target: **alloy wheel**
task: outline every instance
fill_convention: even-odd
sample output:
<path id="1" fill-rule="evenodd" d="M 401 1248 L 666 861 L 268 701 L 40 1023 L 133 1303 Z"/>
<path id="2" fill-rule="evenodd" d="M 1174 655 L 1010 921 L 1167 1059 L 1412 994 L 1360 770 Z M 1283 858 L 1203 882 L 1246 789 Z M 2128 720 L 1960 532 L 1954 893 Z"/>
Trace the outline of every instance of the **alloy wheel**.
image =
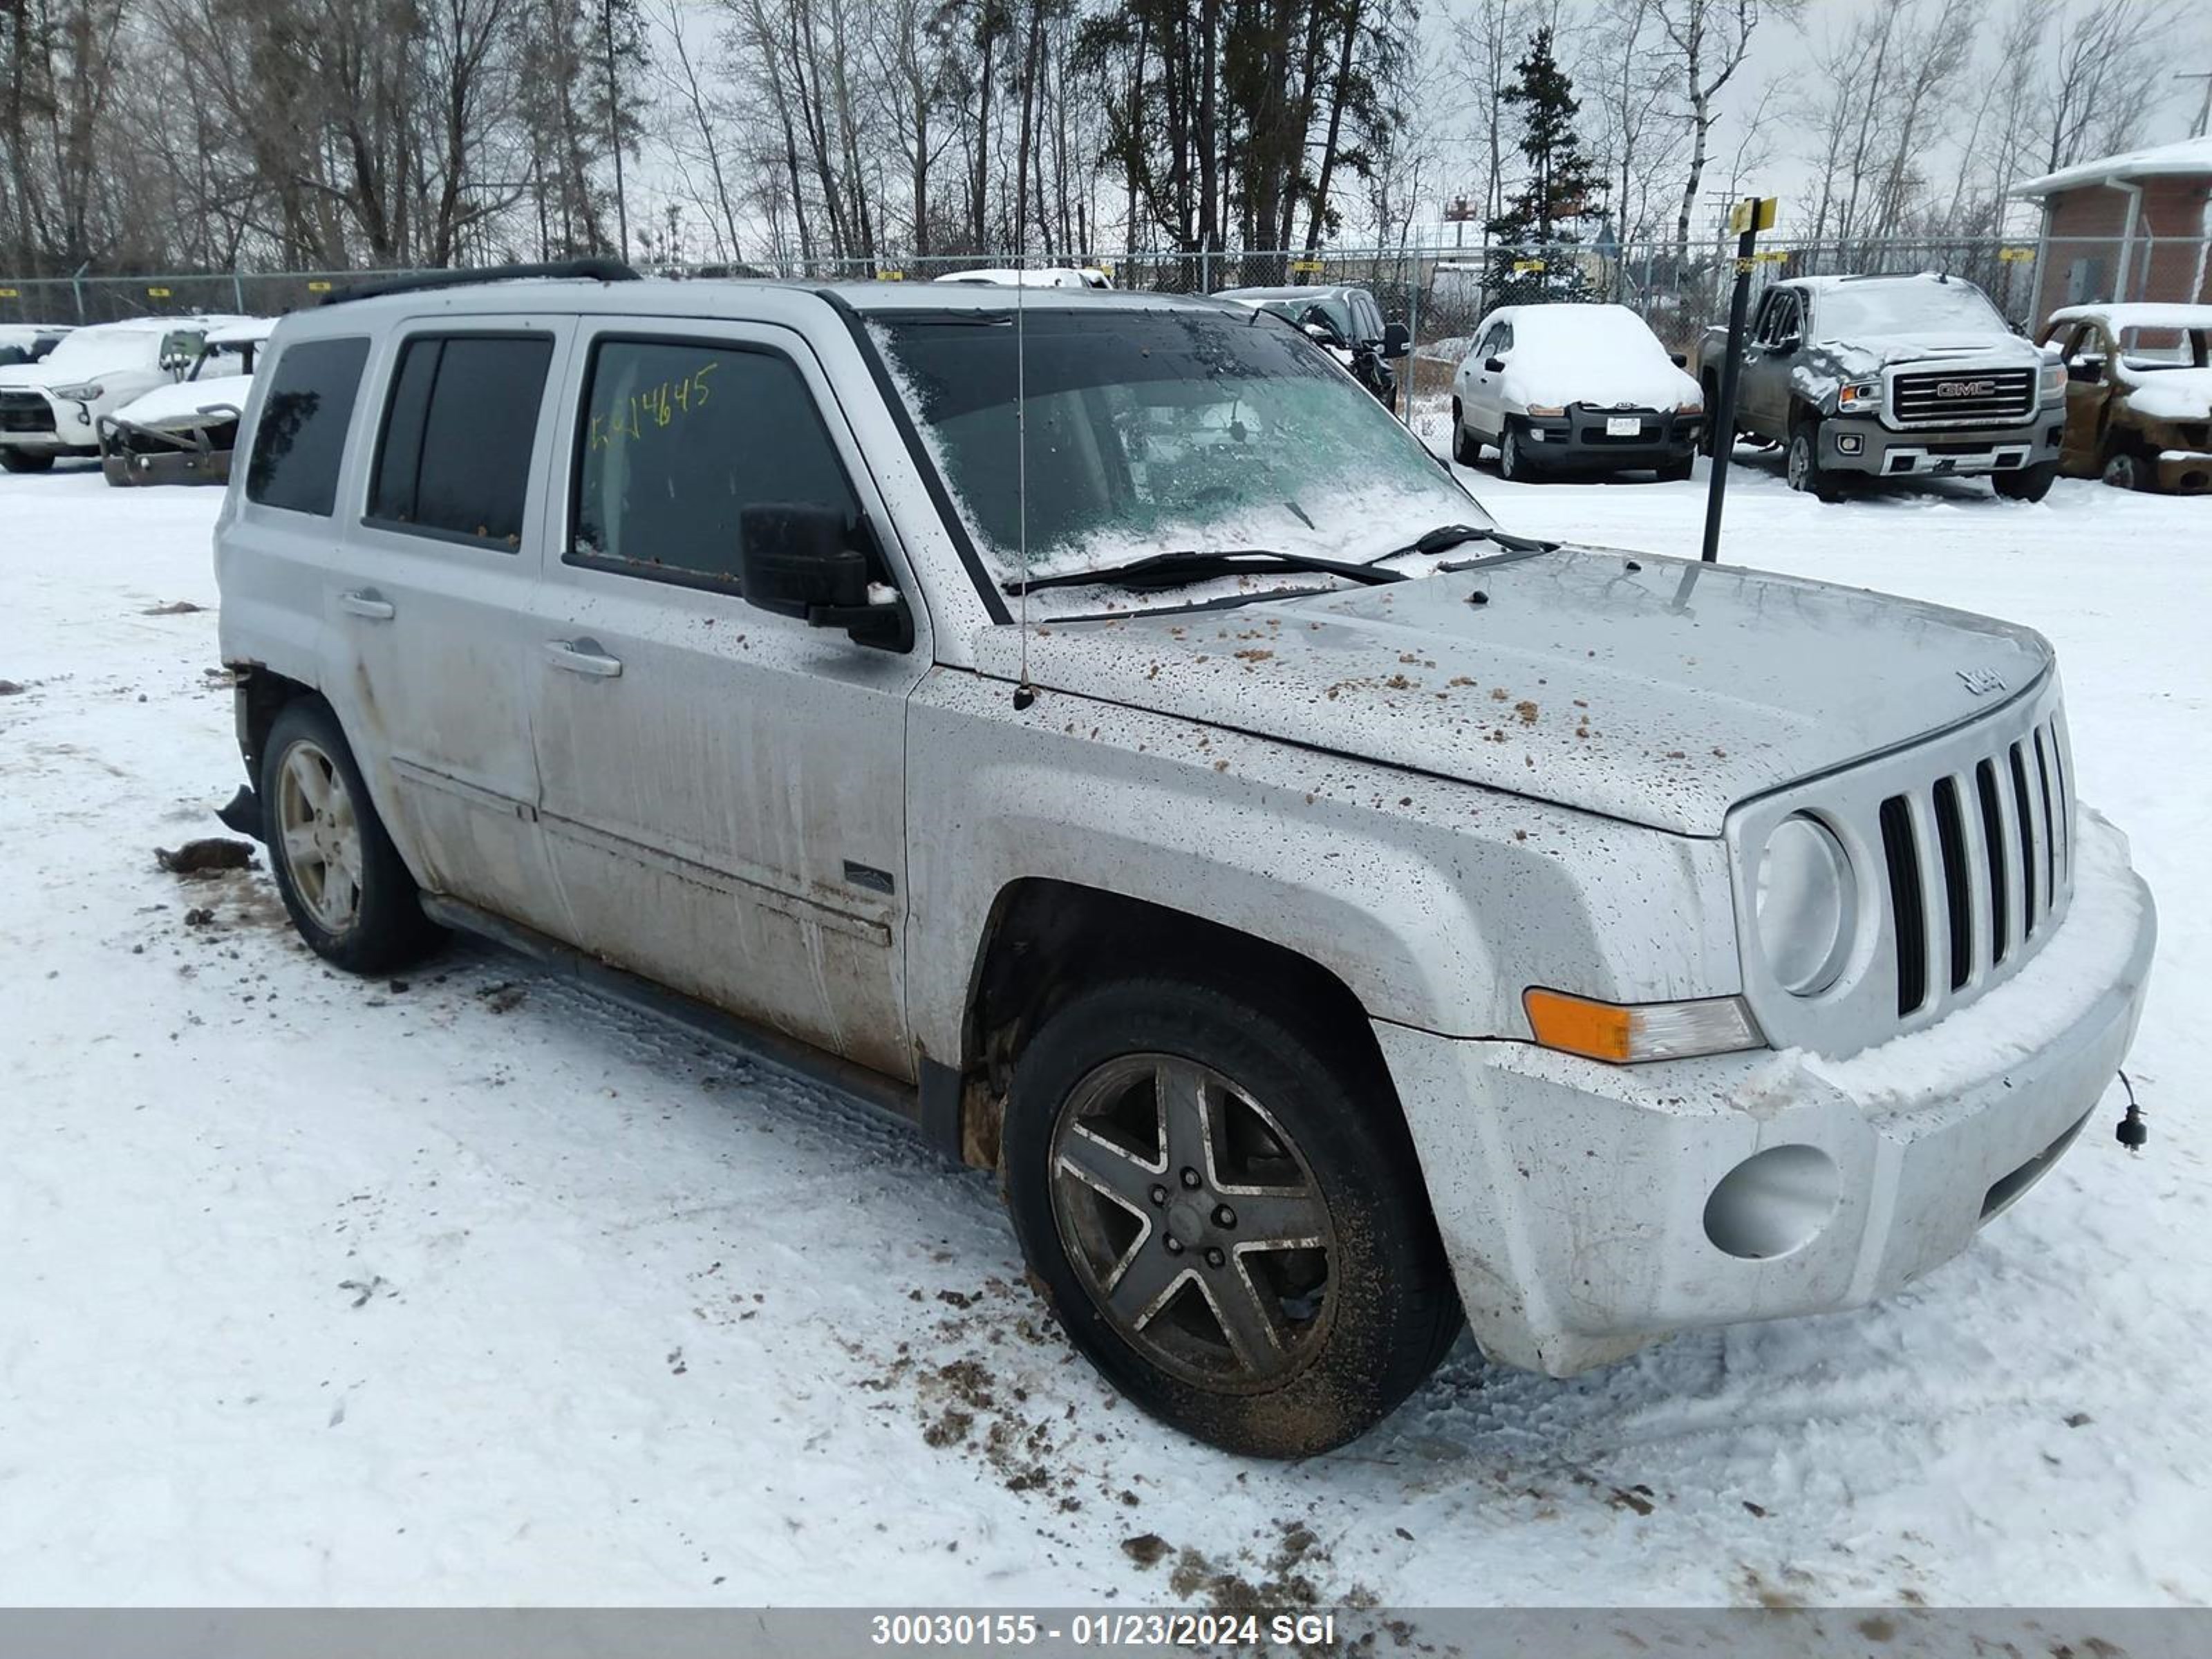
<path id="1" fill-rule="evenodd" d="M 296 742 L 284 757 L 278 788 L 277 830 L 286 866 L 298 896 L 317 924 L 330 934 L 342 934 L 353 925 L 360 912 L 363 865 L 362 838 L 355 805 L 344 778 L 328 755 L 313 742 Z"/>
<path id="2" fill-rule="evenodd" d="M 1147 1360 L 1180 1380 L 1215 1392 L 1250 1393 L 1275 1388 L 1305 1366 L 1322 1343 L 1329 1318 L 1336 1237 L 1327 1204 L 1301 1152 L 1267 1109 L 1219 1072 L 1176 1055 L 1142 1054 L 1122 1056 L 1093 1070 L 1066 1098 L 1054 1131 L 1050 1168 L 1051 1205 L 1062 1245 L 1087 1293 L 1120 1336 Z"/>

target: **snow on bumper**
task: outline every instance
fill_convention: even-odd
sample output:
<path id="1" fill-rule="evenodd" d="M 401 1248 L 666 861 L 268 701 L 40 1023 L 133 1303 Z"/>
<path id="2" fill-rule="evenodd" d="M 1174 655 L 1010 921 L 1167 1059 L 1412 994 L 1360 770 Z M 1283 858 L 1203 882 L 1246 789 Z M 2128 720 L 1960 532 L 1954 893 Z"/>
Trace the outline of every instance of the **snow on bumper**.
<path id="1" fill-rule="evenodd" d="M 2075 892 L 2060 930 L 2018 975 L 1937 1024 L 1840 1060 L 1783 1050 L 1618 1068 L 1516 1042 L 1455 1040 L 1376 1021 L 1474 1334 L 1493 1360 L 1561 1376 L 1618 1358 L 1673 1330 L 1849 1308 L 1875 1299 L 1958 1255 L 1980 1225 L 2037 1181 L 2067 1147 L 2125 1056 L 2141 1012 L 2155 936 L 2154 908 L 2116 829 L 2084 808 L 2080 823 Z M 1714 1190 L 1750 1158 L 1782 1148 L 1771 1194 L 1789 1226 L 1810 1226 L 1810 1236 L 1764 1257 L 1731 1254 L 1707 1230 Z"/>

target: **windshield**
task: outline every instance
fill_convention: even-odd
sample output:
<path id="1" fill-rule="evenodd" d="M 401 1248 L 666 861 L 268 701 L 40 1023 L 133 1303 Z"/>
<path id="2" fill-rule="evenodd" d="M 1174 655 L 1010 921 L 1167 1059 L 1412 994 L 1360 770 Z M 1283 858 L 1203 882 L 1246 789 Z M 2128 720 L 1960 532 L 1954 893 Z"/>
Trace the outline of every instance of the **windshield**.
<path id="1" fill-rule="evenodd" d="M 1165 550 L 1259 548 L 1348 561 L 1376 557 L 1442 523 L 1490 521 L 1431 454 L 1311 342 L 1261 317 L 1189 311 L 1057 311 L 1037 307 L 1024 317 L 1030 575 L 1097 568 Z M 1011 312 L 879 316 L 871 329 L 974 538 L 1001 583 L 1023 575 L 1017 459 L 1015 331 Z M 1284 576 L 1286 585 L 1312 586 L 1313 576 Z"/>
<path id="2" fill-rule="evenodd" d="M 1819 291 L 1814 299 L 1816 337 L 1839 341 L 1899 334 L 2008 334 L 2002 319 L 1978 289 L 1960 280 L 1907 279 L 1892 283 L 1848 283 Z"/>

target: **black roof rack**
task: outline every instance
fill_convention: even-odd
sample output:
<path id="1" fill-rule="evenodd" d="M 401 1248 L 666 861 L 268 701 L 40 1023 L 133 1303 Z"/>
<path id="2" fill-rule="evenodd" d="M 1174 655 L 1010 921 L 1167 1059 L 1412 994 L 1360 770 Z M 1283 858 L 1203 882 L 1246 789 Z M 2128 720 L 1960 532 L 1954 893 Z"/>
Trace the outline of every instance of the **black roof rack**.
<path id="1" fill-rule="evenodd" d="M 524 278 L 586 279 L 608 283 L 641 280 L 639 273 L 622 261 L 606 257 L 590 257 L 556 262 L 502 264 L 475 268 L 427 271 L 355 287 L 325 295 L 320 303 L 328 305 L 389 295 Z"/>

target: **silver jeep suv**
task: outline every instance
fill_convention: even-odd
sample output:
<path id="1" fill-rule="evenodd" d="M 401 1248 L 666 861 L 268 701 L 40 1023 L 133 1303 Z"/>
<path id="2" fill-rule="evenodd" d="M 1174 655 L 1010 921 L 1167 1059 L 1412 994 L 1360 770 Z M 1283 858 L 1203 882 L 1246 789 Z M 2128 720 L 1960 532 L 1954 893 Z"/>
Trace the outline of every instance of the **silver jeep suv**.
<path id="1" fill-rule="evenodd" d="M 1296 1455 L 1346 1442 L 1392 1410 L 1468 1325 L 1492 1360 L 1566 1376 L 1683 1328 L 1857 1305 L 1950 1258 L 2068 1147 L 2125 1054 L 2140 1011 L 2155 927 L 2121 836 L 2078 802 L 2052 653 L 2033 632 L 1971 615 L 1748 570 L 1546 544 L 1509 535 L 1333 361 L 1254 311 L 1139 293 L 545 279 L 427 287 L 345 300 L 285 320 L 254 386 L 216 548 L 248 786 L 228 815 L 259 830 L 300 933 L 333 963 L 386 973 L 458 927 L 501 939 L 785 1067 L 879 1103 L 1001 1182 L 1024 1252 L 1073 1342 L 1147 1410 L 1226 1448 Z"/>

